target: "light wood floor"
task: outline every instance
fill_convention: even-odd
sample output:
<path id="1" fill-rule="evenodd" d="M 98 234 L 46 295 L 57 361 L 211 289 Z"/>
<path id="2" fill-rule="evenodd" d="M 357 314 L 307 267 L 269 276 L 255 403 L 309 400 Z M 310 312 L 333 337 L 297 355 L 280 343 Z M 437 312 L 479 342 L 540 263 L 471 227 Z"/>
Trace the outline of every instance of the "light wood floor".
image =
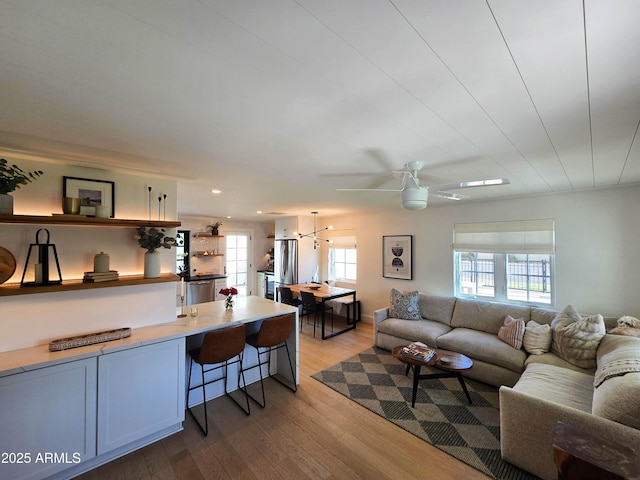
<path id="1" fill-rule="evenodd" d="M 372 346 L 372 326 L 360 323 L 357 330 L 323 341 L 312 336 L 312 327 L 305 325 L 300 338 L 300 379 L 298 392 L 294 393 L 272 380 L 267 381 L 267 407 L 262 409 L 252 402 L 250 416 L 246 416 L 227 397 L 209 401 L 209 436 L 204 437 L 190 416 L 186 417 L 183 431 L 94 470 L 80 477 L 87 480 L 148 479 L 292 479 L 439 479 L 488 479 L 484 475 L 344 397 L 309 376 Z"/>

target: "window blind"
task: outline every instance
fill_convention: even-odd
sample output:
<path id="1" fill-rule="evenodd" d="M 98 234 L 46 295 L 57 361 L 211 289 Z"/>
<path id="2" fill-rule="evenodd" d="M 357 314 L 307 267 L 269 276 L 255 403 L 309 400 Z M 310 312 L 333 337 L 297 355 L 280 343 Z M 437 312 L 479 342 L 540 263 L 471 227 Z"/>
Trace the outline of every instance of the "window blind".
<path id="1" fill-rule="evenodd" d="M 329 244 L 329 248 L 357 248 L 357 241 L 355 233 L 355 230 L 345 230 L 339 231 L 333 230 L 328 238 L 333 242 Z"/>
<path id="2" fill-rule="evenodd" d="M 454 224 L 454 236 L 453 247 L 455 251 L 493 253 L 518 253 L 541 254 L 554 254 L 555 248 L 555 237 L 554 233 L 555 227 L 553 219 L 532 220 L 458 224 Z"/>

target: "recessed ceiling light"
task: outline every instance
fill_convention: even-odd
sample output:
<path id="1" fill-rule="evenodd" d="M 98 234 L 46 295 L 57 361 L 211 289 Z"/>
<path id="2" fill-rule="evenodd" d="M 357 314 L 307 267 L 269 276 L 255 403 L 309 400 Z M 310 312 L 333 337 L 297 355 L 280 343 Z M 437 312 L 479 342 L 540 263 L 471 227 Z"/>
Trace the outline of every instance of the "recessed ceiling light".
<path id="1" fill-rule="evenodd" d="M 262 214 L 262 212 L 263 211 L 259 210 L 255 213 L 260 214 Z"/>
<path id="2" fill-rule="evenodd" d="M 215 194 L 219 194 L 222 193 L 221 190 L 216 189 L 212 189 L 211 192 L 211 193 Z"/>
<path id="3" fill-rule="evenodd" d="M 231 219 L 233 217 L 230 216 L 226 216 L 227 219 Z"/>

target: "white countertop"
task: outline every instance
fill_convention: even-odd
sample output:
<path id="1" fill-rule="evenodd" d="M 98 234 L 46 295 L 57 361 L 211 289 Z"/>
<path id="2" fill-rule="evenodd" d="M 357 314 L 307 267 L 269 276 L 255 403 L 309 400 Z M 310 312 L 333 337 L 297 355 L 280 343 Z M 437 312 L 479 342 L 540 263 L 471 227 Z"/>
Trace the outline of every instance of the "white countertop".
<path id="1" fill-rule="evenodd" d="M 187 316 L 171 322 L 132 329 L 131 336 L 123 339 L 50 353 L 48 344 L 0 353 L 0 377 L 32 370 L 70 361 L 83 359 L 134 347 L 198 334 L 238 323 L 247 323 L 287 313 L 295 313 L 297 308 L 255 296 L 235 297 L 233 309 L 225 310 L 225 301 L 203 303 L 184 307 Z M 191 306 L 198 306 L 198 315 L 194 317 L 187 315 Z M 176 315 L 181 312 L 179 306 L 176 310 Z M 128 327 L 125 323 L 121 327 Z"/>

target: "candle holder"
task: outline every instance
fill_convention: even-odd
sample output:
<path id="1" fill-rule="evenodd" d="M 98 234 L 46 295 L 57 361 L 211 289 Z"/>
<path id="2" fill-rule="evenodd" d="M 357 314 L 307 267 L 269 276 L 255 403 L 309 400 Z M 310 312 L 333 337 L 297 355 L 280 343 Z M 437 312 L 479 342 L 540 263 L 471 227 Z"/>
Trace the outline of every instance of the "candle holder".
<path id="1" fill-rule="evenodd" d="M 181 300 L 181 312 L 178 316 L 177 314 L 177 318 L 183 318 L 187 316 L 186 312 L 185 314 L 184 311 L 184 299 L 185 299 L 184 295 L 182 295 L 180 296 Z"/>

